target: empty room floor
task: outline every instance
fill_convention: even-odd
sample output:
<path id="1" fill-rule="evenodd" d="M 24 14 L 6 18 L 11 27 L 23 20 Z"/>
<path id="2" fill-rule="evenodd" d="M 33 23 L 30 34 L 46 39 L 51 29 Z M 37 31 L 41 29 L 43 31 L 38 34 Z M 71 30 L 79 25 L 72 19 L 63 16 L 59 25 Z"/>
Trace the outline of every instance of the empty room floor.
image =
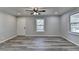
<path id="1" fill-rule="evenodd" d="M 62 38 L 58 37 L 33 37 L 27 36 L 29 37 L 22 36 L 18 36 L 14 38 L 0 44 L 0 50 L 3 51 L 79 51 L 79 47 L 72 43 Z"/>

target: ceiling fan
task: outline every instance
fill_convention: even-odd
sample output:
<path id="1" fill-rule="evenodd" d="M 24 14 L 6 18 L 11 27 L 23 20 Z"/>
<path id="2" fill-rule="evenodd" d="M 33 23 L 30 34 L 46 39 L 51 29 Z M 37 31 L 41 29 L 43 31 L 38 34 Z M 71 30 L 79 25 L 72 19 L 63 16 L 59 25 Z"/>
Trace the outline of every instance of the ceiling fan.
<path id="1" fill-rule="evenodd" d="M 31 10 L 24 10 L 27 11 L 31 12 L 31 15 L 40 15 L 41 12 L 45 12 L 47 10 L 38 10 L 40 9 L 36 7 Z"/>

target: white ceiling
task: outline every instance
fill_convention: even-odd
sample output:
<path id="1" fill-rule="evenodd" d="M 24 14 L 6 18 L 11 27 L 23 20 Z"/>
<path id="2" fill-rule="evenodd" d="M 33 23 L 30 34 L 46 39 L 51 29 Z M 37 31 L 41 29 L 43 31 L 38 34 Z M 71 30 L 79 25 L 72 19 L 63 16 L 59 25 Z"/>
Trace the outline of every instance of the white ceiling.
<path id="1" fill-rule="evenodd" d="M 24 10 L 29 9 L 33 9 L 30 7 L 0 7 L 0 11 L 6 13 L 11 14 L 9 15 L 20 16 L 31 16 L 30 12 L 31 13 L 32 12 L 26 11 Z M 41 15 L 61 15 L 74 9 L 76 8 L 74 7 L 39 7 L 39 10 L 43 9 L 47 11 L 45 12 L 41 12 Z"/>

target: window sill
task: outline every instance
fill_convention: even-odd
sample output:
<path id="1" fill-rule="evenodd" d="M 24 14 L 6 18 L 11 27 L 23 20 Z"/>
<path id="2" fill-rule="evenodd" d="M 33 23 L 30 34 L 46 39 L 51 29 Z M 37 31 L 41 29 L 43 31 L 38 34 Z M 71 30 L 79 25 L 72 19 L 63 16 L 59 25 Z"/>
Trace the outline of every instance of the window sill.
<path id="1" fill-rule="evenodd" d="M 69 32 L 69 34 L 75 35 L 79 35 L 79 33 L 73 32 Z"/>

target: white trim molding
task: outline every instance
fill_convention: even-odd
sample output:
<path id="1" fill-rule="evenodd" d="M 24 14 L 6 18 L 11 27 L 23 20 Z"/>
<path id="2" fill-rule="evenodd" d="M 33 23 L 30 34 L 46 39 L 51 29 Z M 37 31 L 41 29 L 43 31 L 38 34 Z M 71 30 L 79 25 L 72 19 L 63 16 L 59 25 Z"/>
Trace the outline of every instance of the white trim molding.
<path id="1" fill-rule="evenodd" d="M 19 36 L 32 36 L 30 37 L 34 36 L 39 37 L 37 36 L 42 37 L 62 37 L 59 35 L 16 35 Z"/>
<path id="2" fill-rule="evenodd" d="M 62 37 L 59 35 L 24 35 L 27 36 L 41 36 L 44 37 L 42 36 L 46 37 L 44 36 L 53 37 Z"/>
<path id="3" fill-rule="evenodd" d="M 79 46 L 79 44 L 73 41 L 68 39 L 69 38 L 63 37 L 61 38 L 63 38 L 76 45 Z"/>
<path id="4" fill-rule="evenodd" d="M 1 40 L 0 39 L 0 43 L 2 43 L 13 38 L 17 36 L 18 35 L 13 35 L 15 36 L 12 36 L 8 38 Z"/>

